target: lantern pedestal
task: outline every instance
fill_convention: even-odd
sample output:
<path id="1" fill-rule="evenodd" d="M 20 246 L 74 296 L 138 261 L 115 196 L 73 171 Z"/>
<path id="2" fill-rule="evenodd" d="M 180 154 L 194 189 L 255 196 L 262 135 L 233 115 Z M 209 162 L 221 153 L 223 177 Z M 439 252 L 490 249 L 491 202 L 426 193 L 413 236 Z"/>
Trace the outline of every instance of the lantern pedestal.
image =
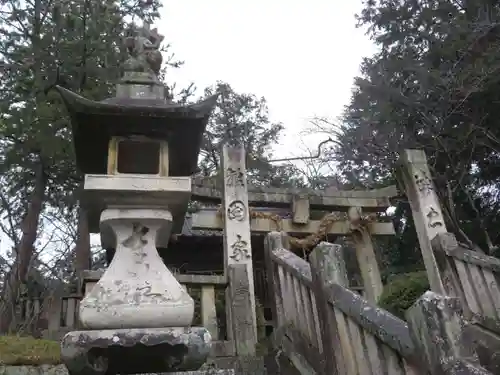
<path id="1" fill-rule="evenodd" d="M 183 327 L 177 328 L 129 329 L 80 331 L 74 331 L 67 334 L 63 339 L 61 345 L 61 356 L 70 374 L 100 375 L 111 374 L 161 373 L 176 371 L 190 371 L 199 369 L 205 362 L 209 354 L 211 338 L 207 329 L 195 327 L 189 328 Z"/>

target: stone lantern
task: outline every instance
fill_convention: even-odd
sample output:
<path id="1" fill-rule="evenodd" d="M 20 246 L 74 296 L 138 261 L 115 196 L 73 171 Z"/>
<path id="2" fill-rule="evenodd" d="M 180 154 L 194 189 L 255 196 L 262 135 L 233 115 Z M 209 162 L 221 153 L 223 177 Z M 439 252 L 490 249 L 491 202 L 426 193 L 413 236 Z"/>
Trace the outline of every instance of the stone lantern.
<path id="1" fill-rule="evenodd" d="M 117 86 L 115 97 L 98 102 L 89 100 L 63 88 L 57 87 L 71 117 L 77 166 L 85 175 L 83 204 L 88 208 L 90 232 L 100 232 L 102 247 L 116 249 L 110 265 L 99 281 L 80 303 L 79 317 L 82 330 L 68 333 L 62 340 L 62 358 L 70 373 L 76 375 L 115 373 L 125 374 L 163 372 L 178 370 L 196 370 L 204 363 L 209 353 L 211 340 L 208 330 L 202 327 L 191 327 L 194 311 L 193 300 L 164 264 L 156 248 L 167 248 L 171 234 L 181 232 L 191 193 L 191 175 L 195 172 L 203 133 L 210 114 L 216 102 L 216 95 L 194 105 L 178 105 L 166 99 L 166 89 L 157 78 L 161 64 L 161 55 L 158 49 L 163 37 L 146 25 L 125 41 L 131 56 L 126 62 L 124 76 Z"/>

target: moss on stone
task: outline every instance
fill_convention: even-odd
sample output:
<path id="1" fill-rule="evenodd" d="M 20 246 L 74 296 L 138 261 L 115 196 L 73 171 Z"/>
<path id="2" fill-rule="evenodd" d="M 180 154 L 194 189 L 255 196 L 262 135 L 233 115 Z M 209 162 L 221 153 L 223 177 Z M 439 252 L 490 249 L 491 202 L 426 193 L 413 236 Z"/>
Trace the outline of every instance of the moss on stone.
<path id="1" fill-rule="evenodd" d="M 31 337 L 7 336 L 0 336 L 0 365 L 53 365 L 61 363 L 60 354 L 60 345 L 58 342 L 54 341 L 39 339 L 35 339 Z"/>
<path id="2" fill-rule="evenodd" d="M 424 271 L 401 274 L 391 279 L 385 286 L 382 294 L 379 300 L 379 306 L 387 310 L 401 319 L 405 320 L 405 311 L 415 303 L 417 299 L 429 289 L 429 284 L 426 272 Z"/>

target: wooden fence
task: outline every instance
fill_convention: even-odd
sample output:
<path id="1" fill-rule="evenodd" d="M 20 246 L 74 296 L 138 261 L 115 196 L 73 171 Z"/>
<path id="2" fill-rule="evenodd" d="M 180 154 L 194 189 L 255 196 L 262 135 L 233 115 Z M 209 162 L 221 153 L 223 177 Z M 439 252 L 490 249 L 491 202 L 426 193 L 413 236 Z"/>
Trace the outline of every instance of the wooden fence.
<path id="1" fill-rule="evenodd" d="M 459 299 L 430 292 L 425 293 L 408 312 L 408 323 L 369 303 L 356 293 L 348 288 L 345 264 L 340 246 L 324 242 L 317 246 L 310 256 L 310 264 L 286 249 L 288 237 L 283 233 L 274 232 L 269 234 L 266 240 L 266 259 L 270 281 L 270 289 L 276 301 L 274 308 L 275 326 L 274 344 L 283 350 L 295 365 L 305 373 L 358 375 L 399 374 L 455 374 L 459 370 L 464 374 L 491 374 L 477 364 L 475 353 L 461 341 L 464 327 Z"/>
<path id="2" fill-rule="evenodd" d="M 466 248 L 457 242 L 454 235 L 450 233 L 443 233 L 436 236 L 432 242 L 432 246 L 442 278 L 446 285 L 446 289 L 454 296 L 460 298 L 463 306 L 465 315 L 468 320 L 473 320 L 478 323 L 498 331 L 498 320 L 500 316 L 500 284 L 499 280 L 500 272 L 500 260 Z"/>
<path id="3" fill-rule="evenodd" d="M 439 294 L 457 298 L 463 311 L 463 317 L 468 324 L 464 329 L 468 345 L 474 347 L 483 365 L 494 373 L 500 373 L 500 359 L 497 354 L 500 350 L 500 327 L 499 323 L 500 311 L 500 263 L 498 259 L 484 255 L 458 244 L 453 234 L 448 232 L 447 224 L 426 156 L 422 150 L 405 150 L 400 157 L 400 177 L 405 187 L 406 195 L 410 204 L 416 231 L 431 290 Z"/>
<path id="4" fill-rule="evenodd" d="M 497 353 L 500 353 L 500 260 L 469 249 L 457 242 L 455 236 L 450 233 L 440 233 L 431 241 L 437 267 L 445 288 L 448 294 L 458 298 L 463 309 L 465 319 L 471 323 L 466 329 L 467 336 L 475 346 L 482 363 L 486 365 L 493 373 L 500 373 L 500 359 Z"/>
<path id="5" fill-rule="evenodd" d="M 310 264 L 290 251 L 286 233 L 272 232 L 266 237 L 265 275 L 258 273 L 255 278 L 268 284 L 273 318 L 275 345 L 284 352 L 299 370 L 304 373 L 355 375 L 402 374 L 500 374 L 500 334 L 500 261 L 459 245 L 453 236 L 447 230 L 425 156 L 420 150 L 406 150 L 405 154 L 403 179 L 411 206 L 418 237 L 432 292 L 425 293 L 407 312 L 406 322 L 375 306 L 375 301 L 382 288 L 375 257 L 363 257 L 371 260 L 365 264 L 364 281 L 366 289 L 362 295 L 349 287 L 341 246 L 323 242 L 310 254 Z M 208 328 L 214 339 L 213 356 L 231 356 L 243 353 L 253 353 L 256 340 L 251 315 L 252 289 L 249 284 L 252 261 L 250 257 L 247 264 L 229 264 L 225 276 L 197 275 L 176 275 L 178 281 L 189 289 L 197 304 L 199 323 Z M 102 272 L 89 271 L 84 275 L 79 295 L 69 296 L 52 305 L 48 331 L 57 332 L 77 329 L 79 301 L 101 277 Z M 25 320 L 34 319 L 41 314 L 44 304 L 37 300 L 24 300 L 20 313 Z M 217 293 L 225 293 L 230 312 L 221 319 L 216 298 Z M 231 220 L 224 220 L 225 233 L 240 233 L 230 228 Z"/>

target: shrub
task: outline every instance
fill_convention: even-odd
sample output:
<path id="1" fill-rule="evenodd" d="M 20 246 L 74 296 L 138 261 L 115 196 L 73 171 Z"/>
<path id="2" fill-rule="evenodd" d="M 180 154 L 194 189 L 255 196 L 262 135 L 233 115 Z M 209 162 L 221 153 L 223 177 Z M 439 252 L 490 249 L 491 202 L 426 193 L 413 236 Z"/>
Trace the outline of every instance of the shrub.
<path id="1" fill-rule="evenodd" d="M 429 284 L 426 272 L 423 271 L 400 274 L 393 278 L 385 285 L 384 290 L 379 300 L 379 306 L 387 310 L 396 316 L 404 320 L 405 320 L 405 311 L 414 304 L 418 298 L 428 290 L 429 290 Z"/>

